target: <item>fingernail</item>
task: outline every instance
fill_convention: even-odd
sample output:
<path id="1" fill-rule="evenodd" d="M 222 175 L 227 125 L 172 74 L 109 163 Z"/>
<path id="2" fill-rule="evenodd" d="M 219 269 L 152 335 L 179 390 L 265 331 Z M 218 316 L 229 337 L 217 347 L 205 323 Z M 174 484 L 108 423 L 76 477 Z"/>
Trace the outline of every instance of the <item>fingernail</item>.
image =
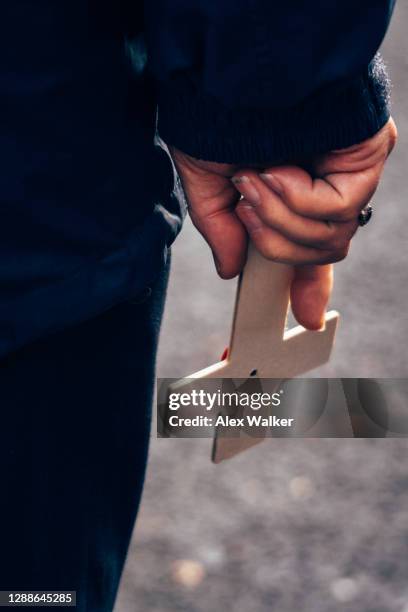
<path id="1" fill-rule="evenodd" d="M 237 189 L 243 196 L 246 199 L 253 205 L 258 205 L 261 200 L 260 195 L 258 191 L 248 176 L 242 175 L 244 176 L 234 177 L 231 179 L 234 185 Z"/>
<path id="2" fill-rule="evenodd" d="M 279 195 L 283 195 L 283 188 L 281 183 L 277 177 L 272 174 L 265 173 L 261 173 L 259 176 L 271 189 Z"/>
<path id="3" fill-rule="evenodd" d="M 248 231 L 259 230 L 263 225 L 263 223 L 256 213 L 254 207 L 250 205 L 246 204 L 241 204 L 238 208 L 243 212 L 243 218 L 241 219 L 245 225 Z"/>

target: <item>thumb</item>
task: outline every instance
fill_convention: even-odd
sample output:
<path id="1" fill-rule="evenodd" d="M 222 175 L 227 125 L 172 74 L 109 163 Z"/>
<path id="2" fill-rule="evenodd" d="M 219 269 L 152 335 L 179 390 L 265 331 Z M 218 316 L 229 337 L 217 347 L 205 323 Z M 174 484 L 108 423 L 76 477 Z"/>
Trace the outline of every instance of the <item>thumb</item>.
<path id="1" fill-rule="evenodd" d="M 330 297 L 333 285 L 333 265 L 306 265 L 304 266 L 296 266 L 291 287 L 291 305 L 293 313 L 297 321 L 306 328 L 312 330 L 317 330 L 322 328 L 324 324 L 324 318 L 328 301 Z"/>
<path id="2" fill-rule="evenodd" d="M 224 208 L 203 216 L 197 215 L 194 211 L 190 209 L 190 215 L 193 222 L 196 227 L 211 248 L 216 268 L 218 273 L 221 278 L 226 279 L 232 278 L 240 273 L 245 264 L 247 247 L 247 234 L 245 229 L 233 210 Z"/>
<path id="3" fill-rule="evenodd" d="M 236 170 L 235 166 L 198 160 L 176 149 L 171 148 L 172 156 L 178 171 L 179 175 L 188 204 L 189 214 L 194 225 L 202 235 L 211 248 L 218 273 L 223 279 L 232 278 L 240 272 L 245 264 L 247 240 L 246 230 L 236 215 L 235 210 L 239 195 L 231 182 L 230 178 Z"/>

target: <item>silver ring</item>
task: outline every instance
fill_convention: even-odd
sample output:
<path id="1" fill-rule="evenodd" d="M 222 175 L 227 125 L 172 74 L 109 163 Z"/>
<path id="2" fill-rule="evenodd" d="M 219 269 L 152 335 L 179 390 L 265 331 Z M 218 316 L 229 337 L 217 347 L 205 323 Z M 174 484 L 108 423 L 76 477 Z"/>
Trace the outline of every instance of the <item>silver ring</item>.
<path id="1" fill-rule="evenodd" d="M 360 226 L 365 226 L 370 220 L 373 214 L 373 208 L 371 204 L 367 204 L 361 211 L 358 216 L 358 222 Z"/>

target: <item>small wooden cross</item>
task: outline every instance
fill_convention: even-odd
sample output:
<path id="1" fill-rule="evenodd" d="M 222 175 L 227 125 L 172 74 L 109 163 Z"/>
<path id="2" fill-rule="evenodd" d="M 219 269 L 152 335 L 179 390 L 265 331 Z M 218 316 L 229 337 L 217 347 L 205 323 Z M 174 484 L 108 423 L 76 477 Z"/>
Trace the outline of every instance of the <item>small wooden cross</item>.
<path id="1" fill-rule="evenodd" d="M 190 379 L 230 378 L 235 379 L 246 379 L 256 377 L 268 379 L 291 379 L 323 364 L 329 359 L 334 340 L 339 314 L 335 311 L 328 312 L 325 317 L 325 328 L 320 331 L 308 331 L 300 325 L 286 331 L 286 324 L 289 306 L 290 287 L 293 274 L 293 267 L 266 259 L 250 244 L 246 265 L 238 283 L 229 348 L 226 358 L 179 381 L 170 386 L 170 392 L 175 390 L 179 393 L 192 384 Z M 221 436 L 216 428 L 215 432 L 212 459 L 216 463 L 231 457 L 265 439 L 247 436 L 229 437 Z"/>

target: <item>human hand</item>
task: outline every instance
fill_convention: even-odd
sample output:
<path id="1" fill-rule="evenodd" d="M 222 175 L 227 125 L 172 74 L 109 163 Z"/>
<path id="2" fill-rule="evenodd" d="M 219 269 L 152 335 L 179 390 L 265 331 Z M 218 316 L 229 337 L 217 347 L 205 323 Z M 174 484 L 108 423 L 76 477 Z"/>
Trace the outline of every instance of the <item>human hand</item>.
<path id="1" fill-rule="evenodd" d="M 349 148 L 332 152 L 313 160 L 308 160 L 307 171 L 299 165 L 276 166 L 262 171 L 250 168 L 243 169 L 236 166 L 196 160 L 175 149 L 171 151 L 185 191 L 192 221 L 211 247 L 218 272 L 222 278 L 230 278 L 239 273 L 245 263 L 247 234 L 261 253 L 269 259 L 295 265 L 294 279 L 291 288 L 291 305 L 296 319 L 308 329 L 318 329 L 322 326 L 326 307 L 332 287 L 332 262 L 340 261 L 347 255 L 351 239 L 358 227 L 358 214 L 370 200 L 376 189 L 386 160 L 396 142 L 397 134 L 394 122 L 390 119 L 384 127 L 370 139 Z"/>

